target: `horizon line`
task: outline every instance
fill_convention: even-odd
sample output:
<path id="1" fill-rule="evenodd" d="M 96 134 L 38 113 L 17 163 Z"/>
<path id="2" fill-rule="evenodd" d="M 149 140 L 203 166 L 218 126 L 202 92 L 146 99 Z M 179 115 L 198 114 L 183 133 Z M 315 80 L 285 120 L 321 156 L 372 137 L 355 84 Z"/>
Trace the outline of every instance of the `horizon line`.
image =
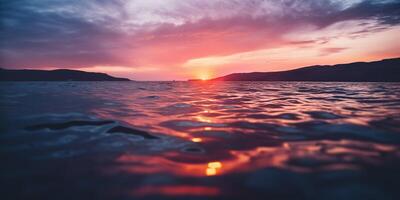
<path id="1" fill-rule="evenodd" d="M 359 63 L 370 63 L 382 61 L 387 60 L 400 59 L 400 55 L 395 57 L 390 57 L 377 60 L 369 61 L 360 61 L 350 62 L 331 64 L 319 64 L 304 66 L 297 67 L 293 69 L 288 70 L 270 71 L 256 71 L 240 72 L 236 72 L 230 73 L 223 75 L 214 77 L 209 79 L 189 78 L 185 79 L 157 80 L 131 80 L 130 78 L 126 77 L 115 77 L 118 78 L 126 78 L 130 80 L 130 81 L 143 82 L 178 82 L 199 81 L 208 81 L 233 74 L 242 74 L 255 73 L 259 73 L 286 72 L 300 69 L 310 67 L 318 67 L 316 66 L 324 67 L 324 66 L 328 67 L 332 67 L 338 65 L 345 65 Z M 92 73 L 101 73 L 113 76 L 115 76 L 105 72 L 93 71 L 82 70 L 71 68 L 64 68 L 44 69 L 45 70 L 31 68 L 13 69 L 0 67 L 0 70 L 27 70 L 46 71 L 67 70 L 74 71 L 78 71 Z"/>

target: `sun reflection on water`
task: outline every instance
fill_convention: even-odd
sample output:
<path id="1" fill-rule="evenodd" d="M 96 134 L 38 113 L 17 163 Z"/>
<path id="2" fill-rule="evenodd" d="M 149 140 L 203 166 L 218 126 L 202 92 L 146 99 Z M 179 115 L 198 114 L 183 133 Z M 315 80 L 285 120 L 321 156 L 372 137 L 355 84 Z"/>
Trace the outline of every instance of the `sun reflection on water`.
<path id="1" fill-rule="evenodd" d="M 173 196 L 177 197 L 178 196 L 214 196 L 219 194 L 220 192 L 218 188 L 212 187 L 203 186 L 189 185 L 165 185 L 161 186 L 144 186 L 134 190 L 133 195 L 138 196 L 158 195 Z"/>
<path id="2" fill-rule="evenodd" d="M 209 162 L 206 170 L 206 175 L 209 176 L 213 176 L 217 175 L 218 170 L 221 168 L 222 168 L 222 163 L 220 162 Z"/>
<path id="3" fill-rule="evenodd" d="M 192 141 L 196 143 L 199 143 L 203 141 L 201 138 L 192 138 Z"/>
<path id="4" fill-rule="evenodd" d="M 84 105 L 91 105 L 89 109 L 81 112 L 95 114 L 87 119 L 91 121 L 112 119 L 113 123 L 102 126 L 78 126 L 62 130 L 76 135 L 84 145 L 66 145 L 61 148 L 73 152 L 87 152 L 101 159 L 101 163 L 107 163 L 98 167 L 107 175 L 132 175 L 135 182 L 135 195 L 164 195 L 171 196 L 200 195 L 217 195 L 226 191 L 218 189 L 224 185 L 222 180 L 214 185 L 197 185 L 204 182 L 240 176 L 250 176 L 264 170 L 277 169 L 292 173 L 300 173 L 329 172 L 333 170 L 357 170 L 370 167 L 378 169 L 381 164 L 387 168 L 400 158 L 398 141 L 399 121 L 398 117 L 400 86 L 384 89 L 385 93 L 374 92 L 362 85 L 352 88 L 348 85 L 316 85 L 309 83 L 199 83 L 132 83 L 118 85 L 102 85 L 102 87 L 84 87 L 84 93 L 89 93 L 93 100 Z M 83 85 L 78 85 L 71 90 L 64 86 L 61 93 L 72 99 L 79 97 L 76 90 Z M 107 133 L 114 126 L 125 126 L 127 131 L 122 133 Z M 63 124 L 74 124 L 69 117 L 56 117 Z M 54 142 L 40 138 L 40 145 Z M 49 157 L 54 158 L 54 151 L 48 151 Z M 77 110 L 81 111 L 84 106 L 77 105 Z M 45 86 L 37 87 L 42 91 L 46 90 Z M 157 184 L 151 184 L 155 176 Z M 46 94 L 43 99 L 53 98 Z M 61 137 L 63 145 L 67 140 Z M 86 101 L 87 97 L 76 101 Z M 25 102 L 20 105 L 32 105 Z M 38 155 L 46 152 L 41 150 Z M 39 108 L 54 108 L 43 106 Z"/>
<path id="5" fill-rule="evenodd" d="M 156 91 L 157 98 L 145 101 L 137 96 L 149 96 L 148 92 L 139 91 L 127 96 L 121 103 L 148 116 L 144 117 L 131 117 L 107 115 L 98 115 L 103 118 L 117 118 L 135 127 L 135 125 L 151 127 L 150 131 L 163 138 L 157 141 L 145 140 L 143 146 L 153 150 L 147 154 L 132 152 L 117 158 L 119 171 L 142 175 L 167 174 L 175 177 L 216 179 L 234 174 L 250 174 L 256 171 L 271 168 L 300 173 L 343 169 L 358 170 L 360 163 L 365 164 L 384 162 L 384 158 L 378 156 L 382 152 L 392 154 L 397 151 L 398 147 L 356 139 L 373 129 L 369 124 L 373 115 L 386 115 L 394 110 L 379 106 L 373 107 L 374 113 L 370 108 L 359 111 L 348 110 L 348 107 L 363 109 L 364 104 L 360 104 L 358 99 L 338 99 L 338 94 L 326 92 L 331 88 L 319 88 L 316 92 L 312 93 L 318 86 L 299 86 L 283 83 L 276 85 L 249 83 L 228 84 L 198 81 L 189 85 L 176 86 L 164 91 Z M 198 190 L 206 193 L 210 191 L 192 187 L 163 187 L 144 188 L 140 189 L 137 194 L 159 194 L 171 196 L 191 195 L 191 190 Z M 336 106 L 337 101 L 342 102 L 346 107 Z M 353 96 L 354 91 L 347 88 Z M 363 130 L 356 126 L 364 126 Z"/>

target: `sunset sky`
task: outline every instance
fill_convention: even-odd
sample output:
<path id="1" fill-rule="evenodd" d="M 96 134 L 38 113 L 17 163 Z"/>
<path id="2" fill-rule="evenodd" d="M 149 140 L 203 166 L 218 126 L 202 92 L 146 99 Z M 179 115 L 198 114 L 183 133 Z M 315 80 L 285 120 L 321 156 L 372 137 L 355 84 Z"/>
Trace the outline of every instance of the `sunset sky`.
<path id="1" fill-rule="evenodd" d="M 184 80 L 194 78 L 210 78 L 236 72 L 269 71 L 286 70 L 308 65 L 344 63 L 356 61 L 369 61 L 400 56 L 400 0 L 206 0 L 1 0 L 0 17 L 1 21 L 0 40 L 0 67 L 16 69 L 54 69 L 63 68 L 102 72 L 136 80 Z"/>

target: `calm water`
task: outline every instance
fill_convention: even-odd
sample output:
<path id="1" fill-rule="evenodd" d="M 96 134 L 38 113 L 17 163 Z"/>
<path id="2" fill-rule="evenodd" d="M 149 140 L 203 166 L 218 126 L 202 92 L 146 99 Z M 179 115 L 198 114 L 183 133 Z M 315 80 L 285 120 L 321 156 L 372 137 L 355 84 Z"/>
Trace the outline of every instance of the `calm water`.
<path id="1" fill-rule="evenodd" d="M 256 82 L 215 83 L 203 82 L 132 82 L 128 83 L 106 82 L 61 82 L 57 83 L 43 82 L 27 83 L 0 83 L 1 131 L 0 135 L 1 179 L 1 195 L 7 199 L 21 198 L 26 199 L 156 199 L 160 198 L 183 199 L 377 199 L 398 199 L 400 195 L 400 84 L 380 83 L 344 83 Z"/>

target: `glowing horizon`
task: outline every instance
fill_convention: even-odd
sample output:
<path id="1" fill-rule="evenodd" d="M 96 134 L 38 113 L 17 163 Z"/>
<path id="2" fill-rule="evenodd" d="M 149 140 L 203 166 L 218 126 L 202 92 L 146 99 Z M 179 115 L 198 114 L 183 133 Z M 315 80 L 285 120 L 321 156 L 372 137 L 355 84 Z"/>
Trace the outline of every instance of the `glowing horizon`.
<path id="1" fill-rule="evenodd" d="M 1 33 L 2 43 L 0 47 L 1 66 L 6 68 L 21 69 L 52 69 L 65 68 L 96 72 L 104 72 L 114 76 L 125 77 L 135 80 L 169 80 L 208 79 L 233 73 L 259 71 L 279 71 L 314 65 L 326 65 L 400 57 L 400 44 L 398 43 L 400 32 L 399 2 L 394 0 L 383 1 L 369 0 L 335 0 L 311 1 L 285 0 L 281 1 L 263 0 L 242 1 L 204 0 L 195 0 L 181 1 L 177 0 L 127 1 L 104 1 L 92 0 L 88 1 L 64 0 L 56 2 L 50 1 L 33 1 L 23 0 L 5 2 L 1 9 L 3 29 Z"/>

